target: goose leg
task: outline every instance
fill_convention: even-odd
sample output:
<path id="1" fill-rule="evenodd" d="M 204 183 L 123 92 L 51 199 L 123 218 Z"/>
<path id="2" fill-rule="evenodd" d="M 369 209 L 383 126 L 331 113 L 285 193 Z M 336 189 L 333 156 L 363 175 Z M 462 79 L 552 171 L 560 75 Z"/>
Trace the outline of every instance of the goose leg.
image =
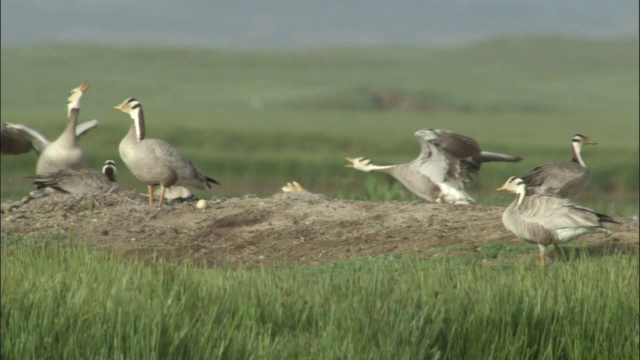
<path id="1" fill-rule="evenodd" d="M 161 191 L 159 207 L 161 207 L 163 203 L 165 195 L 166 187 L 162 185 L 161 186 Z"/>
<path id="2" fill-rule="evenodd" d="M 149 201 L 149 206 L 151 207 L 153 203 L 153 196 L 154 190 L 153 186 L 149 185 L 148 187 Z"/>
<path id="3" fill-rule="evenodd" d="M 538 245 L 539 249 L 539 257 L 540 263 L 543 267 L 545 264 L 545 247 L 541 245 Z"/>
<path id="4" fill-rule="evenodd" d="M 559 246 L 556 242 L 553 243 L 554 249 L 554 253 L 556 257 L 556 259 L 564 258 L 564 257 L 561 250 Z"/>

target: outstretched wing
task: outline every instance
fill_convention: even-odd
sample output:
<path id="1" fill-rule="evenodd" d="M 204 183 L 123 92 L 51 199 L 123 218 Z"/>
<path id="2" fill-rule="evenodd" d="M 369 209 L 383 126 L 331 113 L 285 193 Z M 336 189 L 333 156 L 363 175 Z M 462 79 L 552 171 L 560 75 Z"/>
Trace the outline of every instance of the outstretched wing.
<path id="1" fill-rule="evenodd" d="M 98 120 L 94 119 L 94 120 L 87 121 L 80 124 L 76 126 L 76 132 L 75 130 L 76 137 L 80 137 L 99 125 L 99 124 Z"/>
<path id="2" fill-rule="evenodd" d="M 1 151 L 2 155 L 11 154 L 20 154 L 28 152 L 33 149 L 39 156 L 50 142 L 43 134 L 36 130 L 27 126 L 20 124 L 2 123 L 1 134 Z"/>
<path id="3" fill-rule="evenodd" d="M 460 160 L 480 154 L 480 149 L 477 141 L 469 137 L 446 130 L 434 130 L 438 136 L 436 139 L 431 141 L 435 146 L 441 149 L 441 151 L 450 155 L 455 158 Z"/>

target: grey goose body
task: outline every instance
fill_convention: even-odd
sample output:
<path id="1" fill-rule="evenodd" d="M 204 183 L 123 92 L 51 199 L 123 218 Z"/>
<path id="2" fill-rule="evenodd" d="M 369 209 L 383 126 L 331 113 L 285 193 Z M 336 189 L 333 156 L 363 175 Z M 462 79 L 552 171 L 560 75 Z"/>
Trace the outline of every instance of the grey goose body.
<path id="1" fill-rule="evenodd" d="M 78 144 L 77 139 L 98 125 L 98 120 L 92 120 L 77 125 L 81 100 L 88 87 L 84 81 L 80 86 L 72 90 L 68 100 L 68 120 L 66 128 L 58 138 L 52 142 L 40 132 L 23 124 L 2 123 L 1 132 L 1 149 L 2 155 L 15 155 L 25 153 L 32 150 L 39 156 L 36 167 L 36 174 L 46 174 L 65 169 L 76 170 L 81 169 L 84 165 L 84 153 Z"/>
<path id="2" fill-rule="evenodd" d="M 540 262 L 544 264 L 545 246 L 552 245 L 559 253 L 559 245 L 573 240 L 585 234 L 599 232 L 609 235 L 611 231 L 603 226 L 603 222 L 618 223 L 609 216 L 597 213 L 590 209 L 575 204 L 568 199 L 558 197 L 553 195 L 535 194 L 527 196 L 526 184 L 522 178 L 510 177 L 497 191 L 507 190 L 516 194 L 516 198 L 504 211 L 502 217 L 503 226 L 526 242 L 538 245 L 540 253 Z"/>
<path id="3" fill-rule="evenodd" d="M 591 181 L 592 175 L 581 155 L 583 145 L 594 145 L 598 143 L 581 134 L 576 134 L 572 139 L 572 161 L 549 163 L 535 167 L 524 174 L 521 178 L 526 182 L 528 194 L 541 194 L 554 195 L 565 198 L 570 197 L 586 189 Z"/>
<path id="4" fill-rule="evenodd" d="M 66 169 L 47 174 L 43 174 L 29 177 L 35 179 L 34 183 L 39 190 L 51 190 L 55 192 L 65 193 L 79 195 L 90 195 L 95 194 L 110 193 L 119 191 L 119 186 L 116 180 L 117 169 L 113 160 L 107 160 L 101 172 L 93 169 L 70 170 Z"/>
<path id="5" fill-rule="evenodd" d="M 146 138 L 144 116 L 142 106 L 139 101 L 133 98 L 129 98 L 114 108 L 128 113 L 133 121 L 129 131 L 119 144 L 119 153 L 126 166 L 137 179 L 148 186 L 150 206 L 153 204 L 153 198 L 154 186 L 160 186 L 161 192 L 159 205 L 163 205 L 165 190 L 173 185 L 188 186 L 206 190 L 211 189 L 211 184 L 219 184 L 217 181 L 205 175 L 181 152 L 177 148 L 163 140 Z"/>
<path id="6" fill-rule="evenodd" d="M 46 147 L 39 157 L 36 167 L 36 174 L 45 174 L 65 169 L 76 170 L 81 169 L 84 165 L 85 158 L 83 149 L 78 145 L 76 133 L 76 128 L 79 115 L 81 99 L 88 88 L 87 82 L 83 82 L 80 86 L 72 90 L 68 100 L 68 111 L 69 119 L 66 127 L 60 136 Z"/>

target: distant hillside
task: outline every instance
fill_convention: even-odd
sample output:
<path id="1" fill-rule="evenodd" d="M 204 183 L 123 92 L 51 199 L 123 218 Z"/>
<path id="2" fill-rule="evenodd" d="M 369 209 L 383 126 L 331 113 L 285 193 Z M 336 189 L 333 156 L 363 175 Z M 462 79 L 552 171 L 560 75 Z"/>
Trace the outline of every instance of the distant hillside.
<path id="1" fill-rule="evenodd" d="M 596 0 L 486 0 L 482 1 L 456 0 L 451 1 L 421 0 L 313 1 L 285 0 L 263 1 L 259 0 L 219 1 L 195 0 L 188 1 L 150 0 L 126 1 L 97 1 L 63 0 L 52 2 L 37 0 L 4 0 L 1 4 L 1 40 L 3 45 L 39 42 L 81 42 L 119 44 L 135 43 L 210 46 L 227 48 L 310 47 L 340 44 L 408 44 L 427 45 L 459 43 L 498 36 L 559 35 L 588 38 L 638 36 L 638 2 L 629 0 L 600 1 Z"/>

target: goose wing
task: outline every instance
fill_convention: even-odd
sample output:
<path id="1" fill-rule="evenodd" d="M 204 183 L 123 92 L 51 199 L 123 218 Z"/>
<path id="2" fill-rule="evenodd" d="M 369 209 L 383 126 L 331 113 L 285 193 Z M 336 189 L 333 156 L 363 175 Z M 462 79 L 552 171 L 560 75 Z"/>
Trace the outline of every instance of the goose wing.
<path id="1" fill-rule="evenodd" d="M 43 134 L 36 130 L 27 126 L 20 124 L 2 123 L 1 135 L 2 145 L 2 154 L 19 154 L 27 152 L 33 149 L 39 156 L 50 142 Z"/>
<path id="2" fill-rule="evenodd" d="M 175 171 L 178 177 L 178 184 L 189 185 L 199 188 L 211 189 L 210 183 L 220 184 L 214 179 L 208 177 L 204 174 L 195 166 L 191 160 L 174 146 L 162 140 L 156 139 L 145 139 L 143 142 L 163 164 Z"/>
<path id="3" fill-rule="evenodd" d="M 553 196 L 543 195 L 532 195 L 527 197 L 518 209 L 520 215 L 523 220 L 529 223 L 537 224 L 546 228 L 555 230 L 567 228 L 579 228 L 583 227 L 587 228 L 600 226 L 599 217 L 590 209 L 573 204 L 570 200 Z"/>
<path id="4" fill-rule="evenodd" d="M 51 173 L 26 177 L 35 179 L 34 183 L 38 189 L 49 188 L 65 193 L 74 194 L 95 194 L 113 191 L 117 191 L 117 184 L 110 181 L 108 177 L 101 172 L 91 169 L 83 169 L 79 170 L 61 170 Z"/>
<path id="5" fill-rule="evenodd" d="M 75 131 L 76 137 L 79 137 L 85 134 L 99 125 L 99 124 L 98 120 L 94 119 L 94 120 L 87 121 L 80 124 L 76 126 L 76 130 Z"/>
<path id="6" fill-rule="evenodd" d="M 590 172 L 575 162 L 560 162 L 545 164 L 534 168 L 525 173 L 522 177 L 530 191 L 534 193 L 553 194 L 565 197 L 573 194 L 585 188 L 591 180 Z"/>
<path id="7" fill-rule="evenodd" d="M 480 154 L 480 149 L 477 141 L 469 137 L 446 130 L 433 130 L 438 136 L 433 140 L 429 141 L 439 148 L 442 152 L 446 153 L 459 160 Z"/>

